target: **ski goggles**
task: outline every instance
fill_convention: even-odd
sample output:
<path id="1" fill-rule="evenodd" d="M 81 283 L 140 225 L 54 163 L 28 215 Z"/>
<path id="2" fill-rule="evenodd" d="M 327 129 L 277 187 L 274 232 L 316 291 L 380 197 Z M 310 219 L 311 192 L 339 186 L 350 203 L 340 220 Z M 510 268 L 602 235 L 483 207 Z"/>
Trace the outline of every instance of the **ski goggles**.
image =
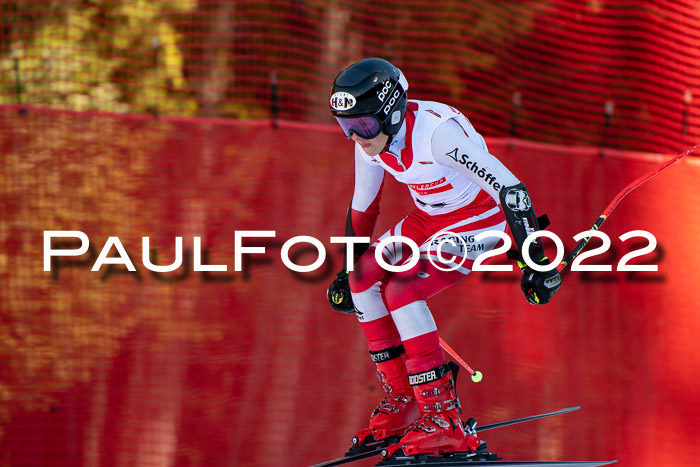
<path id="1" fill-rule="evenodd" d="M 364 139 L 370 139 L 374 138 L 380 134 L 382 125 L 375 116 L 360 116 L 362 117 L 347 118 L 335 117 L 347 138 L 351 138 L 353 133 Z"/>

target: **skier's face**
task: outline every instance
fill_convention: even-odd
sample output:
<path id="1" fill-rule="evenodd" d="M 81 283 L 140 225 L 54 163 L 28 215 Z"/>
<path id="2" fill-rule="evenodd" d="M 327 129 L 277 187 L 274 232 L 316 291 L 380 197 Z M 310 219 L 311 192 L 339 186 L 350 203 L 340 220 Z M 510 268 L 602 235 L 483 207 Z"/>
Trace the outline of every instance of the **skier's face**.
<path id="1" fill-rule="evenodd" d="M 381 133 L 374 138 L 370 139 L 365 139 L 359 136 L 355 133 L 351 133 L 351 139 L 361 146 L 365 153 L 369 156 L 375 156 L 379 154 L 384 148 L 388 140 L 388 135 Z"/>

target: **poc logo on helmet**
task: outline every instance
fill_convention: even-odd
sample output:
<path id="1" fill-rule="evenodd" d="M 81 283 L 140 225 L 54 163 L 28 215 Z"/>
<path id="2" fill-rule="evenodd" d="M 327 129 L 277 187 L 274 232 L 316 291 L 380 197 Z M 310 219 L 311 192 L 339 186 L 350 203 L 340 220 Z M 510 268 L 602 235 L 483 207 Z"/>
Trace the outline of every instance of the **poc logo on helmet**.
<path id="1" fill-rule="evenodd" d="M 397 88 L 392 95 L 390 99 L 383 109 L 383 113 L 388 116 L 391 110 L 396 103 L 398 99 L 401 95 L 401 91 Z"/>
<path id="2" fill-rule="evenodd" d="M 378 92 L 378 98 L 382 103 L 386 100 L 387 95 L 391 90 L 393 86 L 392 85 L 391 81 L 388 80 L 383 83 L 383 87 L 381 91 Z"/>
<path id="3" fill-rule="evenodd" d="M 330 103 L 331 107 L 335 110 L 341 111 L 350 109 L 354 107 L 356 103 L 356 100 L 354 96 L 346 92 L 337 92 L 332 95 L 330 99 Z"/>

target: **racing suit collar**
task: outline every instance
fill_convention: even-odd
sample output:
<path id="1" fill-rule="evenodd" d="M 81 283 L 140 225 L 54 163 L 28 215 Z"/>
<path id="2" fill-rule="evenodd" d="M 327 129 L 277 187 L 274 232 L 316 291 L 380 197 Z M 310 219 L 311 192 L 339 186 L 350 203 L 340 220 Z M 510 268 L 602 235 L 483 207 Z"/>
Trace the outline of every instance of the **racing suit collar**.
<path id="1" fill-rule="evenodd" d="M 398 133 L 392 137 L 390 135 L 383 152 L 390 152 L 394 154 L 400 154 L 402 149 L 405 147 L 406 134 L 407 128 L 406 120 L 405 118 Z"/>

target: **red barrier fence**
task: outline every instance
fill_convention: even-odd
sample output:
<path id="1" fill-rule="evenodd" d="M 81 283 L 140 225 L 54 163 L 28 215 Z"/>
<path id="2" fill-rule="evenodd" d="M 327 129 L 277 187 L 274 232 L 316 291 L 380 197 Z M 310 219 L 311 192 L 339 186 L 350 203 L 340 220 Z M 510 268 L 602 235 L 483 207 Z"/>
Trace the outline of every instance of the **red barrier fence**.
<path id="1" fill-rule="evenodd" d="M 282 122 L 276 130 L 271 123 L 112 117 L 32 110 L 21 116 L 7 107 L 0 112 L 0 181 L 0 362 L 0 465 L 303 466 L 340 455 L 382 396 L 356 318 L 329 310 L 324 290 L 340 265 L 338 246 L 329 243 L 330 236 L 341 234 L 353 183 L 351 145 L 335 127 Z M 584 410 L 560 418 L 484 433 L 490 448 L 506 459 L 619 459 L 624 466 L 693 465 L 700 454 L 696 441 L 700 435 L 697 376 L 700 293 L 697 286 L 700 228 L 696 181 L 700 176 L 697 159 L 685 159 L 627 197 L 603 226 L 614 247 L 598 260 L 616 267 L 623 254 L 644 245 L 644 240 L 621 242 L 619 235 L 638 228 L 653 233 L 659 242 L 656 250 L 637 261 L 659 264 L 658 272 L 570 272 L 551 305 L 536 308 L 526 304 L 519 290 L 518 273 L 478 273 L 430 301 L 442 337 L 472 366 L 484 372 L 484 381 L 475 386 L 462 374 L 458 388 L 467 416 L 475 416 L 482 424 L 581 404 Z M 490 148 L 527 184 L 540 212 L 550 214 L 551 228 L 571 249 L 575 233 L 587 229 L 617 192 L 629 182 L 663 161 L 663 156 L 529 143 L 521 140 L 489 139 Z M 281 244 L 297 234 L 319 238 L 330 254 L 319 271 L 294 274 L 280 260 Z M 45 230 L 79 230 L 88 236 L 91 248 L 85 255 L 54 260 L 51 272 L 42 271 Z M 400 219 L 412 205 L 404 187 L 387 180 L 377 235 Z M 97 272 L 89 271 L 110 235 L 120 239 L 138 271 L 107 263 Z M 245 239 L 244 245 L 265 245 L 266 254 L 249 254 L 242 272 L 235 272 L 235 231 L 275 230 L 275 238 Z M 184 236 L 183 267 L 172 273 L 152 273 L 142 265 L 142 237 L 150 237 L 151 258 L 157 265 L 173 262 L 175 236 Z M 228 265 L 227 272 L 193 272 L 193 239 L 202 237 L 203 264 Z M 296 262 L 306 265 L 316 259 L 312 251 L 292 249 Z M 53 247 L 77 247 L 75 240 Z"/>
<path id="2" fill-rule="evenodd" d="M 77 1 L 0 0 L 0 103 L 108 112 L 243 118 L 277 118 L 317 122 L 329 122 L 327 98 L 331 80 L 347 64 L 370 55 L 392 59 L 407 74 L 413 98 L 448 102 L 473 117 L 487 136 L 515 136 L 529 140 L 672 153 L 700 140 L 700 31 L 700 4 L 696 1 L 656 0 L 576 1 L 569 0 L 492 2 L 485 0 L 460 1 L 360 1 L 160 0 L 137 2 L 133 0 Z"/>

